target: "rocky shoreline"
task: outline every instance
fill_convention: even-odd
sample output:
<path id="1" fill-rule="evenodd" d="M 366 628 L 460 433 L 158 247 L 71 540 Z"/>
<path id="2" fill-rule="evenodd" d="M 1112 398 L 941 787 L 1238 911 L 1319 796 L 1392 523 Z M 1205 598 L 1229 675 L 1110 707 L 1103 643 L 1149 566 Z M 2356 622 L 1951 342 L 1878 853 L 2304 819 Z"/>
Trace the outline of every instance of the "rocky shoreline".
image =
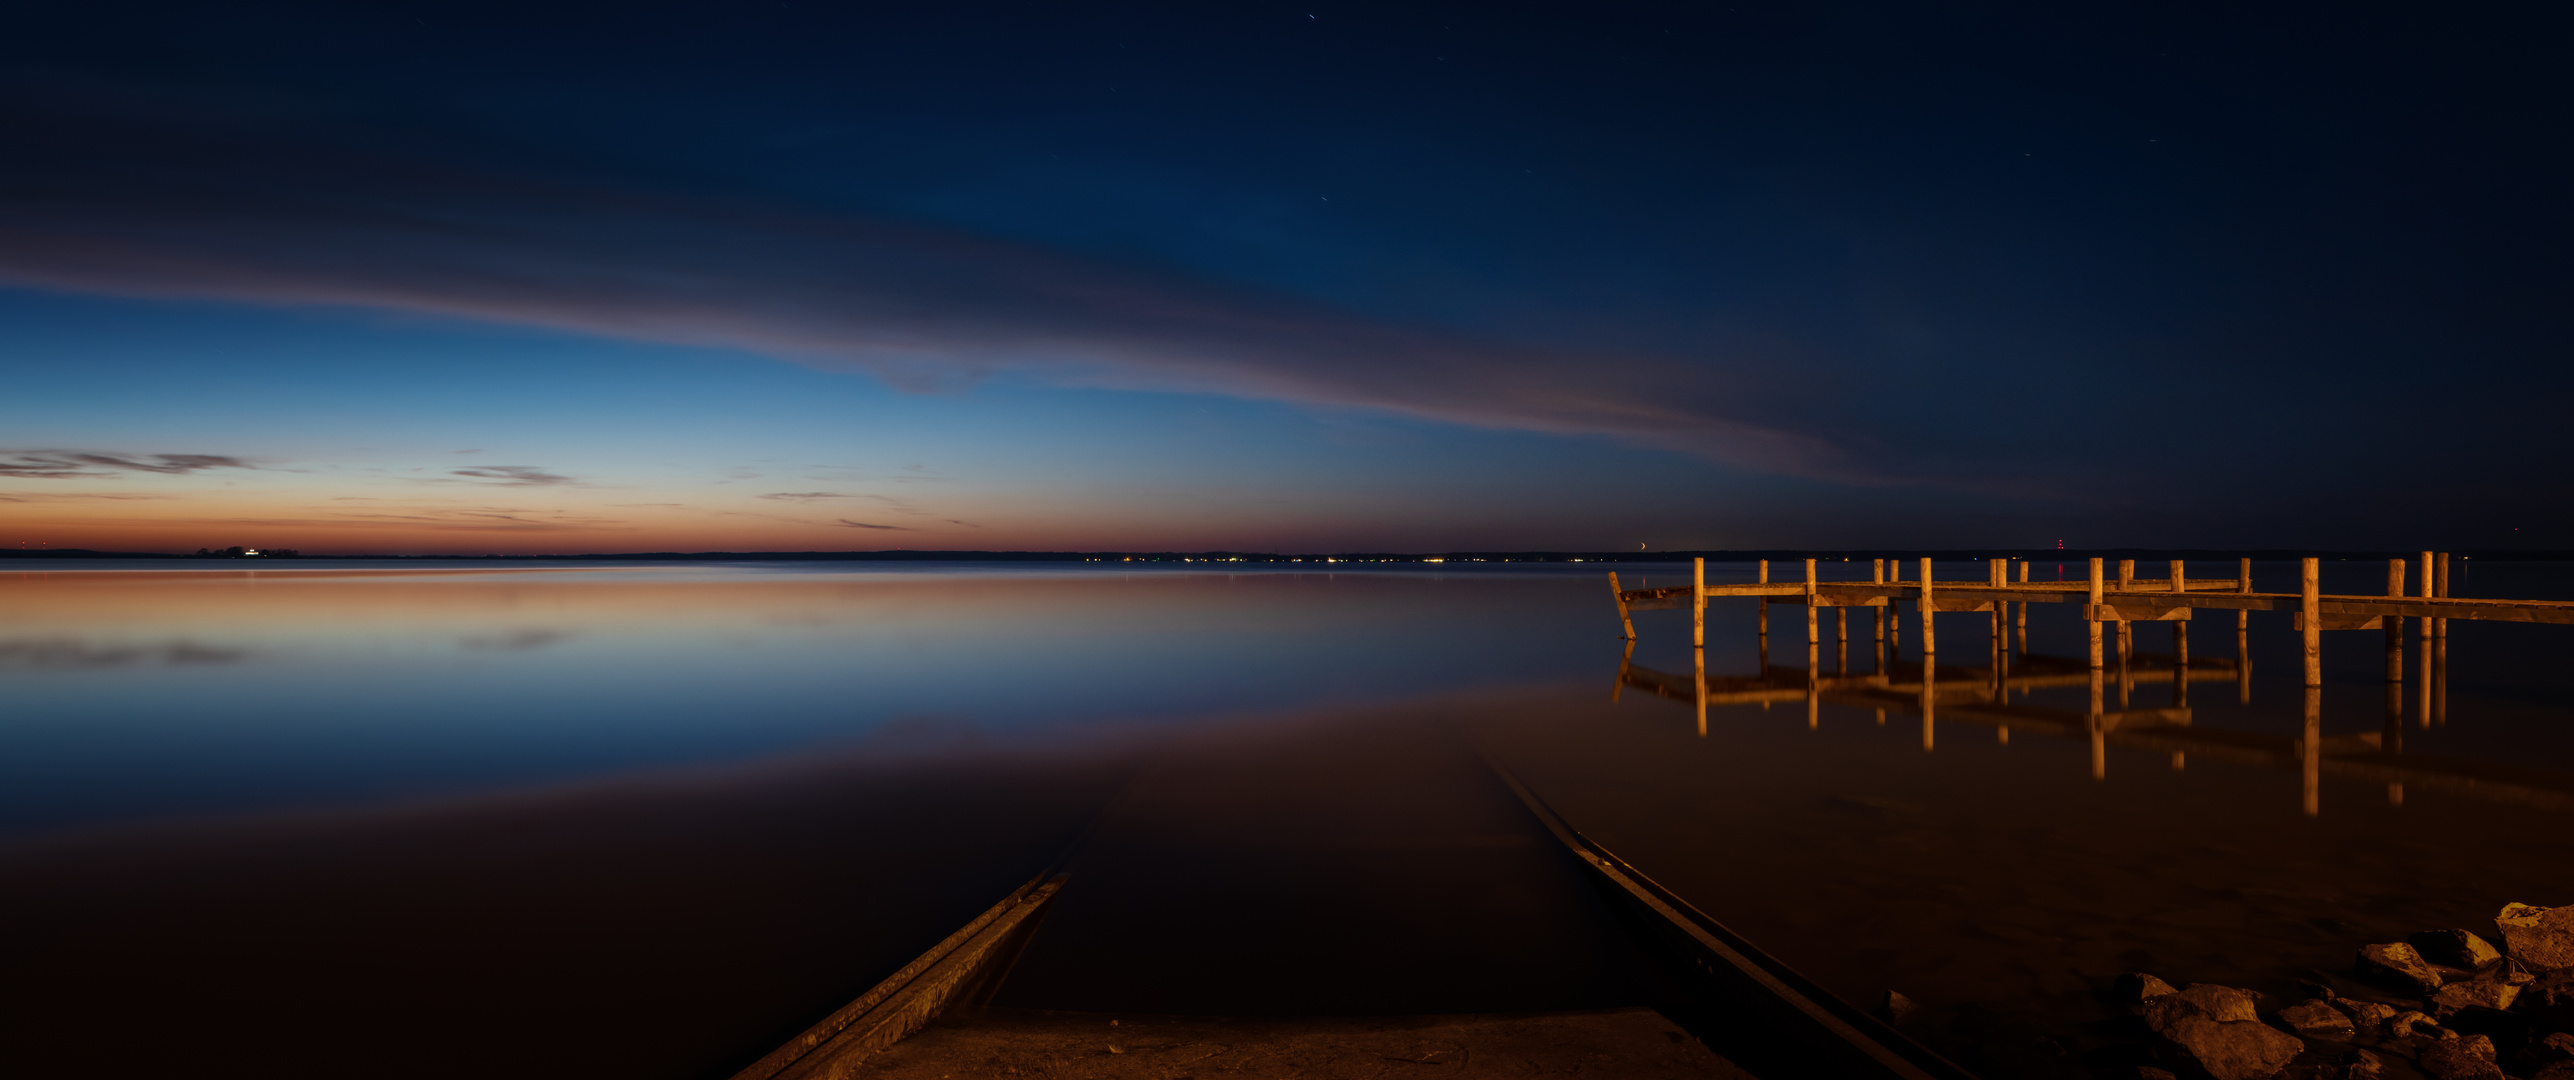
<path id="1" fill-rule="evenodd" d="M 2401 942 L 2364 944 L 2347 975 L 2318 972 L 2300 983 L 2309 997 L 2271 1010 L 2257 992 L 2213 984 L 2175 986 L 2152 974 L 2134 971 L 2118 979 L 2116 994 L 2142 1024 L 2146 1065 L 2139 1068 L 2141 1080 L 2175 1080 L 2185 1077 L 2219 1080 L 2411 1080 L 2574 1080 L 2574 906 L 2547 908 L 2512 902 L 2499 911 L 2493 924 L 2501 945 L 2465 928 L 2422 931 Z"/>

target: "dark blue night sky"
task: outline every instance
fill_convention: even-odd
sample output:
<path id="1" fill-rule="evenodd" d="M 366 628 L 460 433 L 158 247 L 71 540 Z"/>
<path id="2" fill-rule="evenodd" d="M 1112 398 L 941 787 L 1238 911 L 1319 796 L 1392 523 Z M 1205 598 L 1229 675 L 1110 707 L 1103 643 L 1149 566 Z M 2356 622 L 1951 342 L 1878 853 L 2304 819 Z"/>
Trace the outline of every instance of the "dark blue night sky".
<path id="1" fill-rule="evenodd" d="M 1224 547 L 1261 550 L 2112 545 L 2574 547 L 2564 474 L 2574 178 L 2566 14 L 2542 9 L 2179 6 L 769 5 L 88 5 L 15 11 L 0 53 L 0 540 L 143 550 L 258 539 L 325 552 Z"/>

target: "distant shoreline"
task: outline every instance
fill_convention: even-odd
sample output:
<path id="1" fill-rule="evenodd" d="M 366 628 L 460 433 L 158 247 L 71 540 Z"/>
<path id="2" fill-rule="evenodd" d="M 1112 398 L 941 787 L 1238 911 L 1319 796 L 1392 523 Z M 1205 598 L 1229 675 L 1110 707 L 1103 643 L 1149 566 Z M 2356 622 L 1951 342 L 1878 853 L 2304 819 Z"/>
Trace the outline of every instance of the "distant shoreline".
<path id="1" fill-rule="evenodd" d="M 1700 557 L 1712 562 L 1795 561 L 1811 558 L 1827 562 L 1926 557 L 1945 562 L 2004 558 L 2034 562 L 2060 562 L 2093 558 L 2210 561 L 2246 558 L 2266 562 L 2316 557 L 2331 561 L 2411 558 L 2419 552 L 2391 550 L 2205 549 L 2126 548 L 2065 550 L 1988 548 L 1984 549 L 1762 549 L 1618 552 L 1546 551 L 1357 552 L 1289 553 L 1222 551 L 944 551 L 660 552 L 462 555 L 452 554 L 309 554 L 283 558 L 77 549 L 0 549 L 0 559 L 42 560 L 77 559 L 279 563 L 356 560 L 442 562 L 550 561 L 865 562 L 1104 562 L 1294 564 L 1333 563 L 1672 563 Z M 2489 549 L 2457 552 L 2465 558 L 2493 561 L 2574 561 L 2574 551 Z"/>

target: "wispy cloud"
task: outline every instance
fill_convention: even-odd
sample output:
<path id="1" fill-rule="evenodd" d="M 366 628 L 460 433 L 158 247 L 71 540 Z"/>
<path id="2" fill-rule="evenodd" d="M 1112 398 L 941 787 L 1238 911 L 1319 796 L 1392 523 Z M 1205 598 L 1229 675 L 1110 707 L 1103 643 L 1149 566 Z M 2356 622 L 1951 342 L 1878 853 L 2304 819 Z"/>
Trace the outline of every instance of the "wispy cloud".
<path id="1" fill-rule="evenodd" d="M 448 475 L 496 482 L 489 486 L 521 487 L 574 484 L 579 482 L 574 478 L 552 473 L 536 467 L 522 466 L 489 466 L 452 470 Z"/>
<path id="2" fill-rule="evenodd" d="M 796 493 L 780 492 L 754 496 L 759 499 L 803 502 L 808 501 L 852 498 L 856 496 L 830 492 L 810 492 Z"/>
<path id="3" fill-rule="evenodd" d="M 738 348 L 822 366 L 865 370 L 901 387 L 933 390 L 1012 370 L 1064 385 L 1209 393 L 1392 412 L 1467 425 L 1614 438 L 1770 472 L 1862 479 L 1862 468 L 1823 437 L 1778 427 L 1745 376 L 1764 359 L 1745 355 L 1728 364 L 1622 352 L 1531 348 L 1387 324 L 1291 298 L 913 224 L 621 188 L 473 163 L 456 155 L 388 145 L 370 134 L 167 96 L 40 84 L 22 77 L 0 83 L 0 107 L 14 113 L 7 169 L 0 171 L 0 280 L 69 290 L 425 312 L 648 341 Z"/>
<path id="4" fill-rule="evenodd" d="M 907 527 L 891 525 L 859 522 L 846 519 L 838 519 L 837 524 L 843 527 L 872 530 L 899 531 L 918 531 Z"/>
<path id="5" fill-rule="evenodd" d="M 173 499 L 177 496 L 162 494 L 130 494 L 79 492 L 13 492 L 0 495 L 0 502 L 32 503 L 39 502 L 118 501 L 151 501 Z"/>
<path id="6" fill-rule="evenodd" d="M 122 471 L 167 475 L 181 475 L 214 468 L 253 468 L 246 462 L 232 456 L 201 454 L 159 454 L 137 455 L 48 450 L 0 451 L 0 478 L 39 479 L 71 479 L 111 477 Z"/>

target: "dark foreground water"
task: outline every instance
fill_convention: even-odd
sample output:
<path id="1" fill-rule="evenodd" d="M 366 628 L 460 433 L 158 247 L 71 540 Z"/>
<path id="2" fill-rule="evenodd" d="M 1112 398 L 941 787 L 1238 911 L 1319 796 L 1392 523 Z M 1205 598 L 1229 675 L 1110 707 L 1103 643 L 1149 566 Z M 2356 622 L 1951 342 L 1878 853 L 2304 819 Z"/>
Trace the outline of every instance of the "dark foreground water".
<path id="1" fill-rule="evenodd" d="M 1639 689 L 1656 672 L 1692 677 L 1684 612 L 1640 615 L 1641 644 L 1624 659 L 1604 581 L 1587 567 L 1307 573 L 745 566 L 205 571 L 200 565 L 0 573 L 0 1040 L 9 1075 L 375 1075 L 719 1077 L 840 1003 L 1081 841 L 1075 879 L 996 1003 L 1035 1008 L 1242 1015 L 1533 1011 L 1657 1002 L 1668 991 L 1486 766 L 1498 761 L 1625 857 L 1853 1001 L 1897 990 L 1925 1005 L 1908 1030 L 1995 1076 L 2101 1072 L 2117 1065 L 2105 984 L 2125 969 L 2292 994 L 2298 976 L 2419 928 L 2483 925 L 2504 901 L 2574 904 L 2574 691 L 2556 658 L 2574 639 L 2563 627 L 2452 623 L 2442 698 L 2425 725 L 2411 681 L 2389 717 L 2378 631 L 2328 633 L 2321 758 L 2308 783 L 2294 637 L 2282 616 L 2253 616 L 2250 680 L 2192 681 L 2177 731 L 2165 626 L 2143 626 L 2115 739 L 1948 706 L 1946 719 L 1845 695 L 1713 707 L 1702 735 L 1692 705 Z M 2459 571 L 2459 595 L 2574 596 L 2574 568 L 2505 563 Z M 1710 679 L 1763 676 L 1749 601 L 1711 611 Z M 1983 614 L 1942 615 L 1940 680 L 1973 682 L 1990 659 Z M 1774 608 L 1768 684 L 1804 685 L 1801 608 Z M 2024 671 L 2082 650 L 2071 608 L 2038 608 Z M 1845 664 L 1825 633 L 1823 673 L 1879 671 L 1864 613 Z M 2193 655 L 2232 658 L 2232 618 L 2196 622 Z M 2087 688 L 2050 686 L 2011 702 L 2081 714 Z M 2327 591 L 2370 591 L 2383 566 L 2334 565 Z M 1919 681 L 1910 619 L 1884 670 Z M 1626 566 L 1621 575 L 1675 585 L 1686 569 Z"/>

